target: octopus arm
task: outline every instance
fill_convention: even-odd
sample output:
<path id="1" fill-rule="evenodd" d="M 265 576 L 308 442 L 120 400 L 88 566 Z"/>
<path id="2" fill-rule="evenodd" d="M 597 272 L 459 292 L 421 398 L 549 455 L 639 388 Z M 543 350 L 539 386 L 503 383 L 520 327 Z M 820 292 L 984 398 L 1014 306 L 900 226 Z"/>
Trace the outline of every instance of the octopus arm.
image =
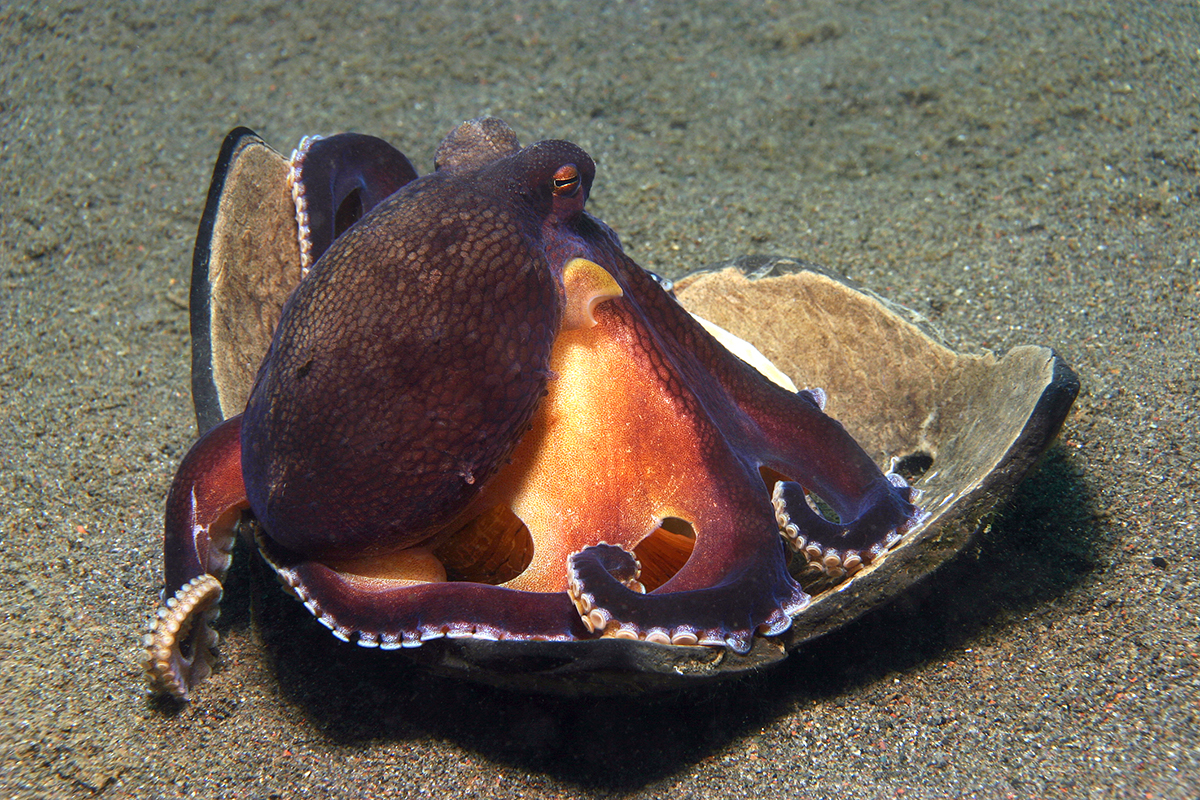
<path id="1" fill-rule="evenodd" d="M 337 570 L 324 564 L 303 558 L 260 536 L 260 550 L 287 589 L 303 602 L 310 612 L 339 639 L 370 648 L 391 649 L 416 647 L 438 638 L 459 638 L 567 641 L 588 637 L 565 593 L 524 592 L 486 584 L 462 582 L 420 582 L 363 576 Z"/>
<path id="2" fill-rule="evenodd" d="M 648 315 L 656 318 L 662 349 L 671 353 L 690 386 L 699 387 L 696 398 L 704 403 L 733 448 L 747 464 L 762 469 L 776 513 L 776 520 L 783 537 L 822 571 L 835 576 L 856 569 L 898 541 L 922 516 L 913 503 L 913 492 L 900 476 L 884 473 L 839 422 L 823 412 L 824 393 L 819 390 L 790 391 L 774 383 L 725 348 L 679 305 L 670 300 L 649 275 L 640 269 L 625 270 L 632 291 Z"/>
<path id="3" fill-rule="evenodd" d="M 186 455 L 172 485 L 167 502 L 164 537 L 164 588 L 160 605 L 145 637 L 145 668 L 152 690 L 186 700 L 191 686 L 210 674 L 218 634 L 210 626 L 218 615 L 222 581 L 231 561 L 235 525 L 248 505 L 242 479 L 240 438 L 241 416 L 235 416 L 217 426 L 200 438 Z"/>
<path id="4" fill-rule="evenodd" d="M 389 196 L 418 177 L 415 169 L 402 153 L 383 140 L 362 134 L 344 133 L 329 137 L 305 137 L 293 154 L 290 164 L 289 182 L 295 202 L 299 232 L 302 270 L 306 273 L 332 243 L 338 237 Z"/>

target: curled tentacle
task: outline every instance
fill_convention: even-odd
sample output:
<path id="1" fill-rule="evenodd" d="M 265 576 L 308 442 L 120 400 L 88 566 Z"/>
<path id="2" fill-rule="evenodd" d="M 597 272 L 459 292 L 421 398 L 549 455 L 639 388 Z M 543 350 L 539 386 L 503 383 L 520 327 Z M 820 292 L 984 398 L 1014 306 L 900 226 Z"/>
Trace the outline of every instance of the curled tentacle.
<path id="1" fill-rule="evenodd" d="M 416 171 L 404 155 L 389 144 L 375 137 L 352 133 L 343 133 L 331 137 L 309 136 L 303 138 L 290 159 L 289 182 L 296 210 L 302 271 L 306 276 L 316 261 L 336 238 L 368 212 L 401 187 L 417 178 Z"/>
<path id="2" fill-rule="evenodd" d="M 222 593 L 221 583 L 212 575 L 204 574 L 192 579 L 159 607 L 143 640 L 145 649 L 144 668 L 152 692 L 186 699 L 190 687 L 210 674 L 219 635 L 210 626 L 219 614 L 219 603 Z"/>
<path id="3" fill-rule="evenodd" d="M 190 688 L 211 673 L 218 636 L 211 626 L 217 617 L 222 590 L 221 582 L 230 564 L 236 523 L 247 506 L 240 465 L 240 416 L 224 422 L 200 438 L 185 457 L 168 496 L 164 536 L 164 599 L 153 617 L 143 643 L 146 651 L 143 662 L 151 692 L 187 700 Z"/>
<path id="4" fill-rule="evenodd" d="M 638 574 L 638 562 L 632 553 L 618 546 L 601 543 L 572 554 L 569 561 L 569 594 L 581 619 L 590 632 L 617 638 L 636 639 L 662 644 L 727 647 L 739 653 L 748 652 L 754 635 L 779 635 L 791 625 L 791 617 L 805 607 L 810 599 L 782 568 L 773 571 L 769 562 L 756 564 L 765 573 L 749 584 L 742 575 L 731 575 L 717 586 L 687 591 L 642 594 Z M 743 610 L 745 618 L 731 621 L 730 608 Z M 665 627 L 663 620 L 685 620 Z"/>
<path id="5" fill-rule="evenodd" d="M 836 522 L 826 518 L 814 507 L 815 503 L 802 485 L 792 481 L 777 481 L 772 494 L 772 502 L 780 532 L 792 549 L 804 555 L 810 572 L 837 580 L 855 573 L 899 542 L 905 533 L 920 521 L 921 515 L 912 505 L 913 491 L 900 475 L 888 474 L 875 496 L 866 498 L 860 505 L 861 512 L 854 518 Z"/>

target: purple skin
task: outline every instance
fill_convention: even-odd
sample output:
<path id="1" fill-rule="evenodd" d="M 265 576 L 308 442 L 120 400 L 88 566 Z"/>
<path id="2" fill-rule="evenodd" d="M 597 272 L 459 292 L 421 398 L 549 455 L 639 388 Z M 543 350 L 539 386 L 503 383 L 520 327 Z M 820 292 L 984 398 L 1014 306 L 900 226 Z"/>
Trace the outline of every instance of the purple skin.
<path id="1" fill-rule="evenodd" d="M 622 250 L 616 234 L 583 209 L 596 171 L 590 155 L 567 141 L 542 141 L 521 150 L 512 131 L 497 119 L 464 122 L 437 149 L 435 173 L 413 180 L 404 156 L 370 137 L 333 137 L 308 150 L 299 173 L 314 229 L 334 231 L 326 251 L 313 241 L 315 265 L 288 300 L 244 414 L 227 421 L 196 443 L 180 468 L 169 500 L 165 539 L 167 597 L 179 590 L 179 631 L 150 648 L 148 672 L 156 690 L 182 697 L 206 671 L 212 637 L 204 623 L 219 597 L 219 584 L 196 603 L 183 596 L 207 574 L 220 579 L 227 561 L 207 554 L 227 551 L 235 514 L 248 506 L 264 528 L 258 546 L 284 582 L 337 637 L 368 646 L 415 646 L 441 636 L 572 641 L 611 635 L 748 650 L 754 634 L 779 634 L 809 599 L 788 573 L 784 533 L 818 565 L 867 563 L 911 528 L 917 517 L 907 485 L 882 473 L 840 424 L 821 412 L 816 394 L 783 390 L 726 350 Z M 693 553 L 670 579 L 647 594 L 636 592 L 637 564 L 628 549 L 602 542 L 637 540 L 615 529 L 565 533 L 573 552 L 564 566 L 575 591 L 529 591 L 455 579 L 407 586 L 354 579 L 335 567 L 378 555 L 384 560 L 436 542 L 477 508 L 514 455 L 557 375 L 549 365 L 568 302 L 563 270 L 578 257 L 600 265 L 622 292 L 596 307 L 596 317 L 630 341 L 630 365 L 649 364 L 693 436 L 712 518 L 697 523 Z M 808 507 L 806 489 L 832 506 L 840 522 L 829 521 Z"/>

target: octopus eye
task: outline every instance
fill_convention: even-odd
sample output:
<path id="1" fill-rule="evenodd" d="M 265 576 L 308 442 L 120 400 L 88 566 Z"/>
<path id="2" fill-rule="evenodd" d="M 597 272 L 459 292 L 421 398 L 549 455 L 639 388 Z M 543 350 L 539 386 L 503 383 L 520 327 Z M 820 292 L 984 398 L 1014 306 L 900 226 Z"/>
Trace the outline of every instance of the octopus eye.
<path id="1" fill-rule="evenodd" d="M 572 164 L 567 164 L 560 167 L 554 175 L 552 180 L 553 194 L 557 197 L 571 197 L 577 193 L 581 184 L 580 175 L 576 166 Z"/>

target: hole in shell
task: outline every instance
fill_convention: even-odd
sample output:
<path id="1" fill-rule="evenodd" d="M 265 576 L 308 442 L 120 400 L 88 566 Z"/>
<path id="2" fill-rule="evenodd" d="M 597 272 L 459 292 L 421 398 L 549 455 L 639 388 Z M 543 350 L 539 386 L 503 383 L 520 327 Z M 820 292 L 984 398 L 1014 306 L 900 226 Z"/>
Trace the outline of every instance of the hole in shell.
<path id="1" fill-rule="evenodd" d="M 685 520 L 673 517 L 667 517 L 661 521 L 660 526 L 634 547 L 634 553 L 641 565 L 640 580 L 647 592 L 653 591 L 668 581 L 684 566 L 692 554 L 695 543 L 695 532 L 693 526 Z"/>
<path id="2" fill-rule="evenodd" d="M 923 476 L 931 467 L 933 463 L 933 455 L 925 451 L 917 450 L 898 459 L 893 470 L 911 484 Z"/>
<path id="3" fill-rule="evenodd" d="M 805 498 L 807 503 L 812 510 L 828 521 L 836 524 L 840 523 L 840 517 L 830 504 L 820 496 L 805 487 Z"/>
<path id="4" fill-rule="evenodd" d="M 835 524 L 840 522 L 840 517 L 830 504 L 821 497 L 806 487 L 804 487 L 806 501 L 811 509 L 825 519 Z M 768 490 L 773 492 L 776 483 L 780 481 L 788 481 L 797 482 L 791 477 L 768 467 L 759 467 L 759 472 Z"/>

